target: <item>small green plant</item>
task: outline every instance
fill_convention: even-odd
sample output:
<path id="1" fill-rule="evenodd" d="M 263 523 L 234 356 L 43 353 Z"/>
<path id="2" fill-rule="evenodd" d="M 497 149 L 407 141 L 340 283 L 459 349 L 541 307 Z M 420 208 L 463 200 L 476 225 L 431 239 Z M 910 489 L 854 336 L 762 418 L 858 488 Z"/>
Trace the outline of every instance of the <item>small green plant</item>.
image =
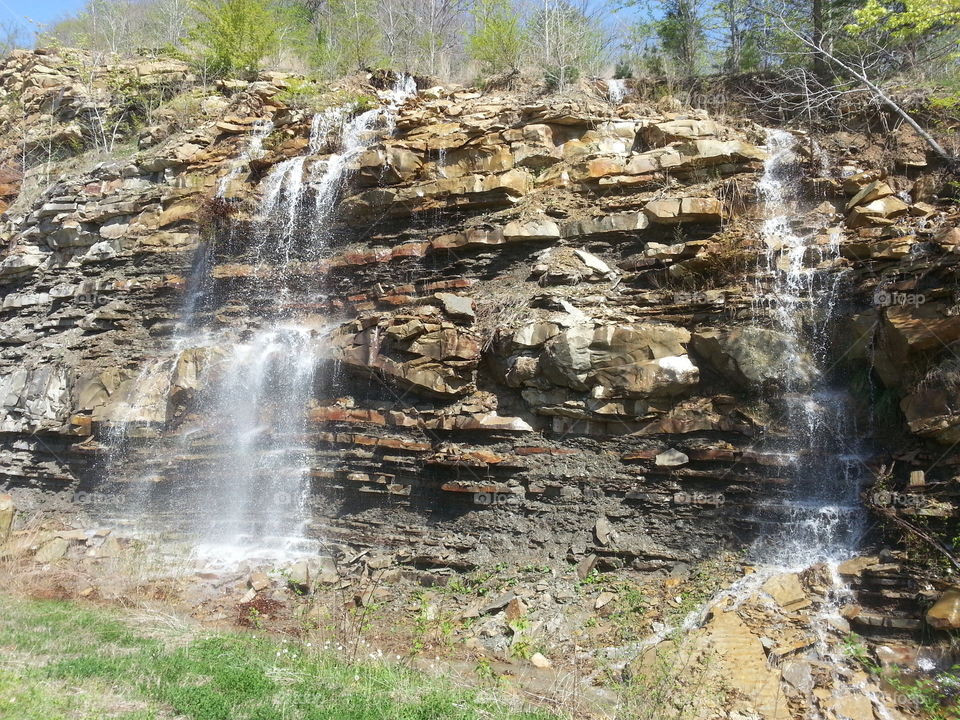
<path id="1" fill-rule="evenodd" d="M 499 683 L 499 677 L 493 667 L 491 662 L 486 658 L 479 658 L 475 667 L 475 672 L 480 680 L 496 684 Z"/>
<path id="2" fill-rule="evenodd" d="M 878 666 L 872 657 L 869 650 L 860 637 L 854 633 L 849 633 L 843 641 L 842 648 L 845 656 L 858 663 L 867 671 L 872 673 L 878 671 Z"/>
<path id="3" fill-rule="evenodd" d="M 512 643 L 510 647 L 510 652 L 513 657 L 526 660 L 530 658 L 534 653 L 532 646 L 529 640 L 522 638 Z"/>
<path id="4" fill-rule="evenodd" d="M 578 67 L 570 65 L 564 65 L 550 67 L 545 71 L 544 78 L 547 91 L 552 92 L 565 89 L 569 85 L 576 82 L 580 76 L 580 71 Z"/>
<path id="5" fill-rule="evenodd" d="M 616 63 L 613 77 L 616 79 L 629 79 L 633 77 L 633 71 L 630 63 L 625 61 L 620 61 Z"/>
<path id="6" fill-rule="evenodd" d="M 198 0 L 194 5 L 196 20 L 188 35 L 187 41 L 196 51 L 199 65 L 211 75 L 250 74 L 256 72 L 264 58 L 278 47 L 280 30 L 273 6 L 263 0 Z"/>
<path id="7" fill-rule="evenodd" d="M 466 37 L 466 47 L 470 57 L 480 65 L 481 72 L 489 74 L 518 69 L 526 44 L 526 31 L 523 26 L 521 17 L 515 5 L 509 0 L 477 0 L 473 6 L 474 28 Z"/>
<path id="8" fill-rule="evenodd" d="M 323 105 L 322 100 L 325 88 L 317 83 L 304 78 L 295 78 L 287 81 L 287 87 L 276 94 L 276 99 L 291 108 L 315 111 Z"/>
<path id="9" fill-rule="evenodd" d="M 956 720 L 960 715 L 960 684 L 957 680 L 957 674 L 960 670 L 960 665 L 955 665 L 948 672 L 932 677 L 907 678 L 896 668 L 883 674 L 885 678 L 901 697 L 902 704 L 919 713 L 928 720 Z"/>

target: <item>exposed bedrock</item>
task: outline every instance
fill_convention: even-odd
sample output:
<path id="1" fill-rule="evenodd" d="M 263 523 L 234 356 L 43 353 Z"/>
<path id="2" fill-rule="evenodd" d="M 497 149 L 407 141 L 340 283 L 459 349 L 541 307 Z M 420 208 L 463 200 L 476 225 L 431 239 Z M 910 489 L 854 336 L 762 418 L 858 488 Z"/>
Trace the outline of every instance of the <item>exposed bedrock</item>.
<path id="1" fill-rule="evenodd" d="M 745 120 L 724 125 L 700 111 L 671 112 L 588 97 L 533 99 L 461 89 L 435 89 L 409 99 L 362 153 L 352 156 L 338 209 L 319 229 L 289 223 L 291 243 L 284 263 L 260 216 L 265 179 L 278 163 L 298 157 L 307 180 L 338 159 L 333 141 L 308 149 L 312 113 L 283 105 L 283 76 L 225 84 L 190 105 L 190 118 L 162 108 L 126 149 L 100 161 L 90 152 L 20 166 L 23 131 L 34 149 L 84 132 L 85 108 L 107 89 L 105 77 L 82 88 L 71 60 L 54 54 L 15 53 L 0 70 L 3 93 L 18 93 L 30 122 L 3 117 L 2 169 L 9 177 L 0 278 L 0 484 L 27 497 L 26 488 L 65 493 L 111 480 L 154 482 L 172 492 L 198 469 L 223 462 L 216 418 L 198 422 L 198 405 L 232 368 L 226 343 L 248 339 L 294 308 L 320 366 L 296 441 L 308 449 L 313 505 L 312 534 L 354 546 L 405 545 L 426 564 L 459 566 L 507 554 L 579 559 L 595 554 L 602 566 L 656 570 L 749 543 L 758 531 L 757 503 L 776 499 L 790 481 L 782 393 L 821 380 L 859 391 L 860 434 L 887 438 L 864 463 L 891 466 L 900 481 L 916 469 L 953 486 L 953 458 L 927 467 L 960 437 L 957 280 L 960 240 L 956 212 L 939 203 L 918 163 L 870 167 L 837 142 L 827 165 L 810 162 L 812 140 L 801 138 L 805 176 L 790 227 L 815 238 L 803 262 L 830 286 L 831 313 L 813 303 L 795 309 L 803 328 L 830 319 L 831 348 L 825 365 L 801 353 L 784 369 L 785 337 L 769 319 L 768 282 L 757 261 L 771 250 L 760 242 L 757 180 L 765 158 L 763 129 Z M 121 66 L 143 86 L 175 80 L 181 95 L 195 82 L 185 67 Z M 198 319 L 217 335 L 173 343 L 178 324 Z M 892 413 L 879 428 L 869 399 L 881 395 Z M 123 436 L 123 462 L 109 462 L 116 436 Z M 250 153 L 251 139 L 270 120 L 259 153 Z M 950 499 L 937 501 L 941 518 L 954 512 Z"/>

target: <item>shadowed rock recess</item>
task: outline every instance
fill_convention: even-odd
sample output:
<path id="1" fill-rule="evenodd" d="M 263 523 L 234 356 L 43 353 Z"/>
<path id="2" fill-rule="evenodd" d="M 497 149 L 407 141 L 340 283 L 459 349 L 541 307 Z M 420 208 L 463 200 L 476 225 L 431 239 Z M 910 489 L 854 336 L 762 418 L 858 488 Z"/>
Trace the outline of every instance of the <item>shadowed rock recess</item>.
<path id="1" fill-rule="evenodd" d="M 350 546 L 402 549 L 409 565 L 462 570 L 495 560 L 588 562 L 603 570 L 668 571 L 730 549 L 761 553 L 789 539 L 777 534 L 833 511 L 835 547 L 812 547 L 820 560 L 885 542 L 861 506 L 860 490 L 884 478 L 870 496 L 885 514 L 922 517 L 928 530 L 955 523 L 960 319 L 955 297 L 960 241 L 955 207 L 940 202 L 914 137 L 776 135 L 746 119 L 716 119 L 696 110 L 670 112 L 588 91 L 543 98 L 444 87 L 398 92 L 391 76 L 332 86 L 310 110 L 284 105 L 285 75 L 201 88 L 185 64 L 164 60 L 103 67 L 91 76 L 79 54 L 15 52 L 0 69 L 5 250 L 0 263 L 0 482 L 26 510 L 58 507 L 134 521 L 148 508 L 173 533 L 217 524 L 221 511 L 287 518 L 297 527 L 225 528 L 225 532 L 273 533 Z M 118 117 L 117 77 L 140 106 Z M 85 506 L 77 490 L 123 501 Z M 884 613 L 909 616 L 910 608 L 887 597 Z M 843 497 L 820 492 L 840 482 Z"/>

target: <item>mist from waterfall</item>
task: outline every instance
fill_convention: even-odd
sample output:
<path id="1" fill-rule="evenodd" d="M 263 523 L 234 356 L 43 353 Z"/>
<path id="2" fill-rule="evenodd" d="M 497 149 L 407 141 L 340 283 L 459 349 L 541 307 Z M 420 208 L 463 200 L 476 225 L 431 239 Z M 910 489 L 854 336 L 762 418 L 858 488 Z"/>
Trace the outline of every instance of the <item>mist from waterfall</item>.
<path id="1" fill-rule="evenodd" d="M 767 319 L 770 328 L 787 336 L 786 352 L 781 358 L 783 385 L 777 391 L 781 415 L 772 423 L 786 428 L 787 439 L 771 438 L 758 451 L 779 453 L 786 461 L 785 471 L 789 485 L 782 497 L 761 503 L 758 509 L 759 536 L 752 551 L 759 561 L 792 568 L 849 556 L 862 534 L 864 517 L 858 496 L 863 479 L 862 449 L 852 400 L 847 392 L 831 384 L 833 327 L 841 291 L 840 274 L 817 267 L 840 256 L 836 241 L 818 243 L 815 233 L 802 234 L 795 229 L 802 176 L 796 137 L 783 130 L 769 130 L 766 139 L 767 158 L 758 188 L 764 216 L 760 231 L 765 247 L 757 274 L 762 287 L 754 313 Z M 816 367 L 812 382 L 794 370 L 809 363 Z"/>
<path id="2" fill-rule="evenodd" d="M 151 409 L 149 421 L 160 426 L 170 422 L 166 400 L 173 391 L 193 392 L 188 416 L 176 419 L 180 440 L 175 457 L 151 459 L 163 481 L 152 483 L 149 476 L 131 480 L 139 489 L 129 493 L 126 514 L 143 519 L 148 534 L 158 522 L 184 534 L 206 558 L 223 560 L 247 556 L 285 554 L 309 547 L 305 537 L 309 517 L 311 453 L 307 418 L 310 399 L 324 379 L 318 372 L 319 354 L 327 328 L 322 319 L 294 309 L 297 305 L 276 300 L 291 292 L 288 277 L 289 265 L 319 256 L 328 241 L 328 226 L 349 176 L 352 161 L 383 133 L 393 132 L 397 108 L 417 90 L 411 78 L 403 77 L 388 95 L 383 106 L 352 116 L 352 106 L 324 110 L 313 117 L 306 154 L 279 162 L 261 184 L 261 199 L 244 252 L 258 268 L 269 264 L 267 279 L 251 278 L 245 296 L 263 294 L 273 299 L 261 306 L 251 303 L 244 329 L 220 329 L 211 310 L 237 297 L 219 297 L 205 280 L 215 263 L 209 242 L 199 247 L 195 266 L 183 303 L 185 320 L 177 325 L 168 354 L 145 365 L 127 398 L 118 405 L 107 441 L 122 453 L 131 446 L 129 431 Z M 261 147 L 269 122 L 258 122 L 241 158 L 234 162 L 216 189 L 219 198 Z M 156 397 L 163 398 L 163 408 L 147 408 Z M 321 158 L 327 147 L 339 150 Z M 151 394 L 141 392 L 149 382 Z"/>

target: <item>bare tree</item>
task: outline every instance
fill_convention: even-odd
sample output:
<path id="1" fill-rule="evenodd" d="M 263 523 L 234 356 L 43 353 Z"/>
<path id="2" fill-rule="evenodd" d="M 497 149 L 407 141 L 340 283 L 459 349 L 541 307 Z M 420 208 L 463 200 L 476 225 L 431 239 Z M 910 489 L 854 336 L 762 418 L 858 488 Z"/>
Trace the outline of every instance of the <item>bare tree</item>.
<path id="1" fill-rule="evenodd" d="M 774 14 L 786 32 L 797 40 L 813 60 L 824 62 L 867 90 L 879 103 L 888 108 L 910 126 L 935 154 L 953 171 L 960 171 L 960 158 L 951 154 L 926 130 L 916 120 L 905 108 L 897 102 L 882 88 L 878 72 L 886 63 L 888 54 L 885 48 L 877 47 L 867 51 L 862 50 L 856 56 L 844 55 L 828 46 L 826 37 L 815 37 L 800 30 L 782 13 Z M 804 77 L 804 87 L 811 89 L 810 102 L 825 103 L 834 101 L 838 92 L 848 92 L 845 88 L 835 88 L 832 84 L 822 83 L 820 69 L 814 64 L 816 80 Z"/>

